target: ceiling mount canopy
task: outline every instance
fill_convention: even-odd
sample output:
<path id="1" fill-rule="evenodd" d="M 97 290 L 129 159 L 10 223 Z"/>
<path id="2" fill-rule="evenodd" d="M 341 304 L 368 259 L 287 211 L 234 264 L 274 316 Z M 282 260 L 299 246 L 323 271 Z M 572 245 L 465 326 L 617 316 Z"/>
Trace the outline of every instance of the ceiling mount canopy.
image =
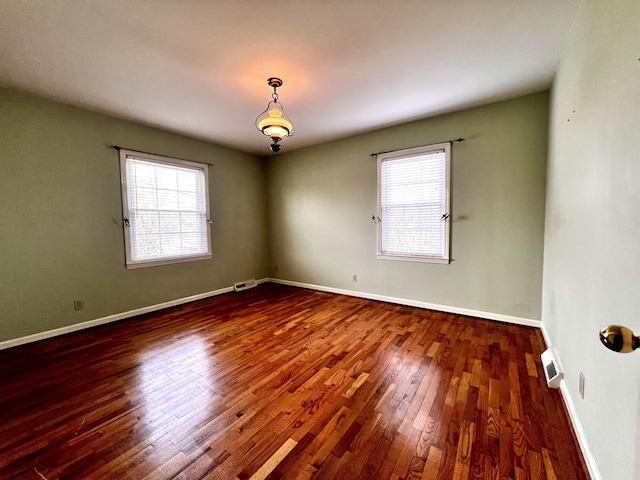
<path id="1" fill-rule="evenodd" d="M 283 86 L 283 82 L 280 78 L 272 77 L 267 80 L 268 85 L 273 88 L 272 100 L 268 103 L 267 107 L 256 119 L 255 124 L 257 129 L 267 136 L 271 138 L 272 142 L 270 146 L 271 151 L 276 155 L 281 149 L 280 141 L 285 137 L 294 135 L 294 128 L 292 123 L 285 114 L 282 106 L 278 101 L 277 88 Z"/>

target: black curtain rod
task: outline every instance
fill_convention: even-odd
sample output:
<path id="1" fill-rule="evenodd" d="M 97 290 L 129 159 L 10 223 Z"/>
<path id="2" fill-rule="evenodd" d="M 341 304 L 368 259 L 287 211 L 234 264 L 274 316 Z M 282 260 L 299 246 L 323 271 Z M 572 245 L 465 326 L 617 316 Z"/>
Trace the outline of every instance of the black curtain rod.
<path id="1" fill-rule="evenodd" d="M 113 148 L 119 151 L 123 149 L 126 150 L 130 150 L 139 153 L 153 155 L 163 156 L 164 155 L 159 155 L 155 153 L 150 152 L 146 152 L 134 149 L 127 148 L 125 147 L 121 147 L 117 145 L 112 145 L 111 148 Z M 179 160 L 187 161 L 188 162 L 205 164 L 211 167 L 214 167 L 214 164 L 209 163 L 190 160 L 176 157 L 167 157 L 169 158 L 173 158 Z"/>
<path id="2" fill-rule="evenodd" d="M 458 139 L 449 140 L 444 142 L 438 142 L 434 143 L 434 145 L 440 143 L 448 143 L 452 144 L 454 142 L 462 142 L 466 140 L 467 139 L 462 138 L 458 138 Z M 390 153 L 400 150 L 404 150 L 403 149 L 399 149 L 397 150 L 387 151 L 383 152 L 371 153 L 369 156 L 374 157 L 381 154 Z"/>

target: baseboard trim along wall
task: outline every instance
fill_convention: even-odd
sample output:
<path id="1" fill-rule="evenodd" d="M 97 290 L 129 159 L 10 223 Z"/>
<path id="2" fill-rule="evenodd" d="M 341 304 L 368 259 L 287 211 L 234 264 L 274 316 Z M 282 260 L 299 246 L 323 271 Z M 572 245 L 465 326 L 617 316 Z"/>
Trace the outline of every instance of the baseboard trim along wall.
<path id="1" fill-rule="evenodd" d="M 583 455 L 592 480 L 602 480 L 602 477 L 587 442 L 582 425 L 577 415 L 574 403 L 567 387 L 566 379 L 562 378 L 560 385 L 560 390 L 572 424 L 581 450 Z"/>
<path id="2" fill-rule="evenodd" d="M 515 324 L 540 328 L 541 321 L 487 312 L 435 304 L 419 301 L 355 291 L 272 278 L 264 278 L 256 281 L 258 284 L 270 282 L 291 286 L 345 295 L 415 307 L 481 318 Z M 233 286 L 157 304 L 67 326 L 5 341 L 0 342 L 0 350 L 2 350 L 59 336 L 110 323 L 175 306 L 230 292 L 234 290 Z"/>
<path id="3" fill-rule="evenodd" d="M 599 470 L 586 438 L 583 428 L 575 407 L 575 404 L 568 388 L 566 377 L 563 377 L 560 383 L 560 391 L 572 425 L 576 436 L 588 470 L 592 480 L 602 480 L 602 476 Z M 542 323 L 541 329 L 546 345 L 549 347 L 553 346 L 544 323 Z M 562 365 L 561 353 L 556 347 L 555 351 L 560 370 L 565 371 Z"/>
<path id="4" fill-rule="evenodd" d="M 199 300 L 215 296 L 234 291 L 233 286 L 203 293 L 137 309 L 75 324 L 6 341 L 0 342 L 0 350 L 6 349 L 59 336 L 98 326 L 114 322 L 144 314 Z M 262 283 L 267 280 L 258 280 L 258 283 Z"/>
<path id="5" fill-rule="evenodd" d="M 403 305 L 432 310 L 492 320 L 519 325 L 541 328 L 542 324 L 541 321 L 482 311 L 429 303 L 420 301 L 387 296 L 358 291 L 347 290 L 279 279 L 274 278 L 270 278 L 266 281 L 297 287 L 351 296 Z"/>

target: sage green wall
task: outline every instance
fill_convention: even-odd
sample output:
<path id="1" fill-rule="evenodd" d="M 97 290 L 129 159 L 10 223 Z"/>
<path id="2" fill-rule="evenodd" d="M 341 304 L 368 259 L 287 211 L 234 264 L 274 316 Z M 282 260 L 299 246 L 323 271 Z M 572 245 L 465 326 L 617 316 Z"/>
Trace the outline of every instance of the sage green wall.
<path id="1" fill-rule="evenodd" d="M 260 158 L 203 142 L 46 100 L 10 89 L 0 90 L 0 342 L 229 286 L 235 281 L 267 276 L 266 189 L 264 161 Z M 108 146 L 115 144 L 140 150 L 216 164 L 210 171 L 211 212 L 215 222 L 212 227 L 213 260 L 129 270 L 125 269 L 118 152 Z M 73 312 L 73 299 L 84 299 L 84 311 Z"/>
<path id="2" fill-rule="evenodd" d="M 561 67 L 553 87 L 545 245 L 543 302 L 543 324 L 565 370 L 565 392 L 574 408 L 590 451 L 603 479 L 628 480 L 640 478 L 640 468 L 634 473 L 634 456 L 640 456 L 640 446 L 637 442 L 640 381 L 640 353 L 621 355 L 606 350 L 599 342 L 598 333 L 605 324 L 622 324 L 640 332 L 640 18 L 640 3 L 636 0 L 616 0 L 604 2 L 582 2 Z M 585 374 L 585 399 L 580 398 L 578 388 L 580 370 Z"/>
<path id="3" fill-rule="evenodd" d="M 543 252 L 543 237 L 549 102 L 548 91 L 533 95 L 385 129 L 272 157 L 268 163 L 269 227 L 271 276 L 287 280 L 532 319 L 540 319 Z M 459 137 L 467 138 L 465 142 L 454 144 L 452 150 L 452 264 L 445 265 L 383 260 L 376 260 L 376 227 L 370 218 L 376 211 L 377 193 L 376 160 L 368 155 L 372 152 L 392 150 L 440 142 Z M 358 283 L 352 283 L 352 273 L 358 273 Z"/>

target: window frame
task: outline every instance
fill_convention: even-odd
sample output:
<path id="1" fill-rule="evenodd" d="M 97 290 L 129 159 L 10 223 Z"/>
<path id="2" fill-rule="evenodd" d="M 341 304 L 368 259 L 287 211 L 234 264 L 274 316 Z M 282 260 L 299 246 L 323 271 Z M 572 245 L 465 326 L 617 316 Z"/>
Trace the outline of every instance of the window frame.
<path id="1" fill-rule="evenodd" d="M 450 264 L 450 246 L 451 228 L 449 218 L 451 195 L 451 142 L 445 142 L 382 153 L 377 155 L 377 258 L 384 260 L 394 260 L 416 262 L 446 264 Z M 443 254 L 438 256 L 423 254 L 416 254 L 397 252 L 383 252 L 382 243 L 385 221 L 383 213 L 382 196 L 383 187 L 382 182 L 382 167 L 384 162 L 399 160 L 405 160 L 409 158 L 436 153 L 444 151 L 445 184 L 442 215 L 447 215 L 444 219 L 440 219 L 445 225 L 443 231 Z"/>
<path id="2" fill-rule="evenodd" d="M 208 164 L 131 150 L 125 149 L 120 149 L 120 166 L 123 220 L 123 225 L 125 248 L 125 265 L 127 269 L 131 269 L 196 261 L 212 259 L 210 207 Z M 174 166 L 202 171 L 204 176 L 205 214 L 207 225 L 205 226 L 207 246 L 207 252 L 192 255 L 174 256 L 167 256 L 161 259 L 147 260 L 134 260 L 132 254 L 132 237 L 131 212 L 128 199 L 129 186 L 127 182 L 127 158 L 133 158 L 161 165 Z"/>

